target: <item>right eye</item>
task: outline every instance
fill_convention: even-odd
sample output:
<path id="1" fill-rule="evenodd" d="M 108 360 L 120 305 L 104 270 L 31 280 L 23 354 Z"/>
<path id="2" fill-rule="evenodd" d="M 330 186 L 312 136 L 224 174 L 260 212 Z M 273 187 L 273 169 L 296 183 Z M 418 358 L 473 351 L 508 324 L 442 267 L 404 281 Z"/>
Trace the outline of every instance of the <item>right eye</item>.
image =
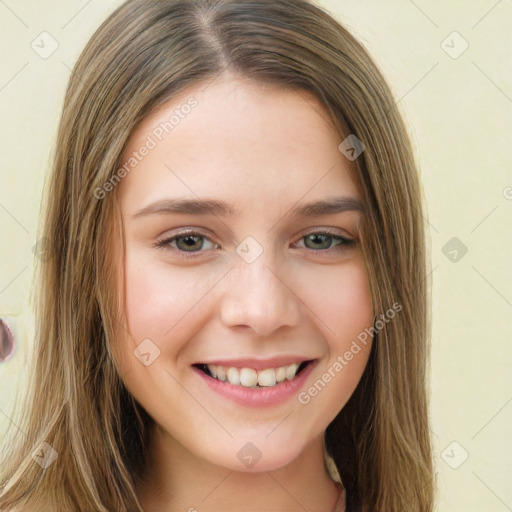
<path id="1" fill-rule="evenodd" d="M 157 241 L 155 245 L 159 248 L 165 249 L 169 249 L 176 252 L 179 257 L 195 257 L 195 253 L 200 253 L 205 252 L 205 245 L 208 250 L 218 248 L 218 245 L 211 241 L 206 235 L 193 231 L 188 231 L 177 234 L 171 237 L 167 237 Z"/>

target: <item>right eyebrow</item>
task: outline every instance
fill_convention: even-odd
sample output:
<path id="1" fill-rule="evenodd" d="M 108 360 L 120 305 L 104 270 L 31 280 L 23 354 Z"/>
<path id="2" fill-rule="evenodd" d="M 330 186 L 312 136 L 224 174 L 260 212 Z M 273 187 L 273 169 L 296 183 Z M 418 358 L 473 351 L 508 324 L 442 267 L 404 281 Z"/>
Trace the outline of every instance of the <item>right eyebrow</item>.
<path id="1" fill-rule="evenodd" d="M 198 214 L 196 215 L 213 214 L 225 217 L 230 217 L 239 215 L 239 211 L 226 202 L 212 199 L 189 199 L 167 198 L 155 202 L 145 207 L 134 214 L 132 219 L 152 214 Z"/>

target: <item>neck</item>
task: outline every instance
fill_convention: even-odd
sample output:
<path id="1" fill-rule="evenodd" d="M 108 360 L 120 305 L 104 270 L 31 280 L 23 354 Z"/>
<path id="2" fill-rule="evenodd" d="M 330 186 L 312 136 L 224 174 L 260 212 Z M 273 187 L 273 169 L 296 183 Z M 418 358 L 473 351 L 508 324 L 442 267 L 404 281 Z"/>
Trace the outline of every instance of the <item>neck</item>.
<path id="1" fill-rule="evenodd" d="M 332 480 L 325 467 L 323 436 L 317 438 L 305 448 L 297 458 L 284 467 L 269 471 L 253 472 L 234 471 L 211 463 L 192 454 L 174 439 L 156 426 L 152 432 L 148 455 L 151 462 L 138 489 L 139 496 L 145 510 L 163 512 L 189 511 L 212 512 L 237 512 L 250 508 L 252 512 L 265 512 L 269 510 L 307 510 L 311 512 L 332 512 L 338 500 L 341 486 Z"/>

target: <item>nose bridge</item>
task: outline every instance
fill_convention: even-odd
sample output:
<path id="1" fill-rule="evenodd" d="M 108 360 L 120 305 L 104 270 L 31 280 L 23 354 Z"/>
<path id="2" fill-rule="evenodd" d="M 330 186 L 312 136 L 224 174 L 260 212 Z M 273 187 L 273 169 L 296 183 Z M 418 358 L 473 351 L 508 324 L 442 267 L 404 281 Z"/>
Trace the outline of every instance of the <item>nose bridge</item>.
<path id="1" fill-rule="evenodd" d="M 222 320 L 228 326 L 243 325 L 248 326 L 261 335 L 265 335 L 284 325 L 293 326 L 299 321 L 299 307 L 297 298 L 288 287 L 284 278 L 280 273 L 280 266 L 276 264 L 276 259 L 271 251 L 263 251 L 254 259 L 244 258 L 243 247 L 243 242 L 237 251 L 242 255 L 237 255 L 229 283 L 222 298 L 221 309 Z M 250 251 L 254 251 L 254 247 L 250 247 Z"/>

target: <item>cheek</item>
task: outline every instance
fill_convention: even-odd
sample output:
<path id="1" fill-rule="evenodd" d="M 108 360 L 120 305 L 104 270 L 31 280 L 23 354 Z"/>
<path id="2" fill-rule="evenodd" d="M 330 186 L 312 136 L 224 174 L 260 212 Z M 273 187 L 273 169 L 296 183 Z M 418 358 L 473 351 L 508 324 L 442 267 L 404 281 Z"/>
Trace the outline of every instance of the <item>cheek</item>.
<path id="1" fill-rule="evenodd" d="M 350 393 L 354 390 L 362 374 L 367 363 L 372 343 L 372 338 L 366 334 L 374 324 L 374 315 L 368 278 L 362 260 L 358 259 L 354 264 L 348 267 L 346 273 L 337 285 L 340 290 L 338 303 L 330 308 L 331 321 L 335 335 L 330 337 L 331 360 L 329 366 L 331 374 L 339 375 L 343 374 L 343 378 L 338 380 L 338 388 L 342 380 Z"/>
<path id="2" fill-rule="evenodd" d="M 204 324 L 207 318 L 203 308 L 204 298 L 214 279 L 212 271 L 188 268 L 171 265 L 142 249 L 133 246 L 126 249 L 124 264 L 124 312 L 127 328 L 122 330 L 118 325 L 112 350 L 125 385 L 134 397 L 152 412 L 158 411 L 161 406 L 161 395 L 154 390 L 168 389 L 173 380 L 166 371 L 170 360 L 179 364 L 182 353 L 186 350 L 187 342 Z M 147 366 L 135 355 L 149 353 Z M 176 387 L 174 396 L 178 395 L 179 387 Z"/>
<path id="3" fill-rule="evenodd" d="M 336 416 L 355 390 L 367 364 L 372 344 L 372 337 L 368 334 L 375 321 L 368 278 L 362 258 L 354 258 L 340 266 L 335 272 L 330 268 L 315 271 L 315 280 L 312 276 L 303 282 L 310 283 L 304 293 L 308 300 L 308 304 L 318 318 L 317 326 L 321 329 L 326 343 L 328 356 L 312 385 L 298 397 L 301 404 L 310 404 L 321 409 L 324 420 L 327 424 Z"/>
<path id="4" fill-rule="evenodd" d="M 338 290 L 339 297 L 338 301 L 333 301 L 333 305 L 330 310 L 334 326 L 334 331 L 338 334 L 337 338 L 345 344 L 347 340 L 355 337 L 363 330 L 373 325 L 374 315 L 369 284 L 366 272 L 363 264 L 361 260 L 357 260 L 354 264 L 347 268 L 339 283 L 335 283 Z"/>
<path id="5" fill-rule="evenodd" d="M 355 337 L 363 330 L 373 325 L 373 319 L 374 315 L 369 284 L 364 264 L 361 257 L 357 256 L 346 261 L 335 269 L 331 266 L 318 267 L 311 269 L 303 269 L 301 280 L 301 297 L 317 319 L 317 324 L 321 329 L 331 349 L 342 350 Z"/>
<path id="6" fill-rule="evenodd" d="M 121 328 L 118 324 L 113 349 L 117 362 L 123 374 L 130 373 L 140 377 L 146 369 L 134 356 L 134 351 L 140 344 L 158 356 L 148 369 L 152 369 L 158 366 L 163 358 L 158 357 L 165 352 L 175 356 L 180 350 L 179 343 L 163 343 L 163 339 L 179 340 L 188 319 L 187 315 L 201 296 L 201 284 L 204 280 L 194 279 L 184 269 L 174 268 L 150 258 L 146 252 L 132 247 L 126 250 L 123 270 L 124 274 L 124 314 L 126 321 L 126 329 Z"/>
<path id="7" fill-rule="evenodd" d="M 160 260 L 148 257 L 143 251 L 132 250 L 126 257 L 125 266 L 125 292 L 126 316 L 130 333 L 135 341 L 147 338 L 154 338 L 159 341 L 169 336 L 172 330 L 176 335 L 187 322 L 188 316 L 204 296 L 208 289 L 211 278 L 205 271 L 197 270 L 192 271 L 186 267 L 171 266 Z"/>

